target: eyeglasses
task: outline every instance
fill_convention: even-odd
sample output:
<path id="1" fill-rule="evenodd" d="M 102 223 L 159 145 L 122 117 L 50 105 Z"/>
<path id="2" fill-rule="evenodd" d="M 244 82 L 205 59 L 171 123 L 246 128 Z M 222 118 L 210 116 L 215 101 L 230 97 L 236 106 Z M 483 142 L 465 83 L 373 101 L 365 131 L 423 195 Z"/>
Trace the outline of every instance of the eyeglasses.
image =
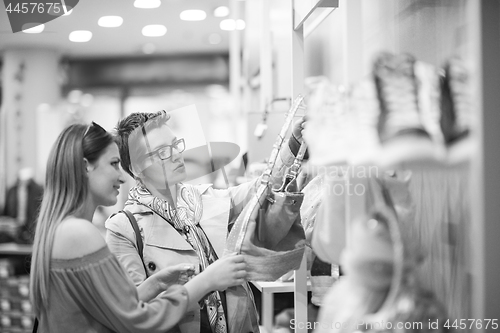
<path id="1" fill-rule="evenodd" d="M 85 138 L 87 134 L 88 134 L 91 128 L 95 126 L 96 127 L 100 130 L 106 132 L 106 130 L 98 124 L 93 121 L 88 125 L 88 126 L 85 132 L 84 133 L 83 138 Z"/>
<path id="2" fill-rule="evenodd" d="M 173 153 L 173 149 L 174 149 L 179 153 L 183 152 L 185 149 L 185 142 L 183 138 L 182 138 L 175 141 L 170 145 L 168 145 L 164 146 L 157 150 L 147 154 L 146 156 L 149 157 L 154 155 L 158 155 L 161 160 L 165 160 L 169 159 L 172 155 Z"/>

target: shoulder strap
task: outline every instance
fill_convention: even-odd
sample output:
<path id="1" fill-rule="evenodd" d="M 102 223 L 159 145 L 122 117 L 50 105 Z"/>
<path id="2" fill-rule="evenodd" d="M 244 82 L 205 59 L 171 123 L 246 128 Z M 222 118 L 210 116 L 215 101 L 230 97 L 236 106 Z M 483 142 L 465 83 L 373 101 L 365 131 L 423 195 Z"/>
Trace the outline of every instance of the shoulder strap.
<path id="1" fill-rule="evenodd" d="M 36 333 L 38 330 L 38 328 L 39 322 L 37 317 L 35 317 L 34 321 L 33 330 L 32 328 L 32 333 Z"/>
<path id="2" fill-rule="evenodd" d="M 137 222 L 135 218 L 131 212 L 126 210 L 121 211 L 126 215 L 129 220 L 129 221 L 133 228 L 136 236 L 136 241 L 139 255 L 141 258 L 142 261 L 143 259 L 143 244 L 142 239 L 140 235 L 140 231 Z"/>
<path id="3" fill-rule="evenodd" d="M 146 277 L 148 276 L 148 272 L 146 266 L 144 262 L 143 253 L 143 249 L 144 247 L 142 239 L 139 228 L 137 222 L 135 218 L 131 212 L 127 210 L 122 210 L 122 211 L 127 217 L 134 230 L 136 236 L 137 250 L 143 264 L 146 275 Z"/>

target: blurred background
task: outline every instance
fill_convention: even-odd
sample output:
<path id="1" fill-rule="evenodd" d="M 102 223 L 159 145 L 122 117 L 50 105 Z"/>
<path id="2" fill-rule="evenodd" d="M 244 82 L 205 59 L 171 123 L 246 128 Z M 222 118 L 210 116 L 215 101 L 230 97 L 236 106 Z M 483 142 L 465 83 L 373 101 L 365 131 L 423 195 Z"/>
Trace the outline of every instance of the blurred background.
<path id="1" fill-rule="evenodd" d="M 427 205 L 417 226 L 432 235 L 422 241 L 431 245 L 436 260 L 426 267 L 436 273 L 426 281 L 453 310 L 456 318 L 474 315 L 493 316 L 492 311 L 500 309 L 500 296 L 493 286 L 500 276 L 498 265 L 499 210 L 498 199 L 500 193 L 498 145 L 500 141 L 498 104 L 500 37 L 500 5 L 494 0 L 313 0 L 82 0 L 66 14 L 29 31 L 12 33 L 6 10 L 0 6 L 0 216 L 6 212 L 9 191 L 22 182 L 32 182 L 34 196 L 44 184 L 45 165 L 51 146 L 62 129 L 69 124 L 96 122 L 111 132 L 118 120 L 134 112 L 152 112 L 163 109 L 169 111 L 195 104 L 206 141 L 222 141 L 236 143 L 240 148 L 239 155 L 225 167 L 230 186 L 262 171 L 262 162 L 267 158 L 293 99 L 300 94 L 307 94 L 306 83 L 309 78 L 326 77 L 332 84 L 347 86 L 371 76 L 374 55 L 381 51 L 412 54 L 419 60 L 437 68 L 452 56 L 460 56 L 471 68 L 475 107 L 471 125 L 476 141 L 474 162 L 460 170 L 425 170 L 416 176 L 421 201 Z M 121 209 L 133 179 L 125 175 L 129 181 L 121 190 L 117 206 L 98 210 L 94 222 L 101 226 L 108 215 Z M 220 170 L 196 181 L 214 183 L 215 187 L 227 187 Z M 439 214 L 459 214 L 460 229 Z M 448 283 L 450 276 L 459 276 L 461 280 Z M 457 232 L 463 242 L 456 246 Z M 306 112 L 300 109 L 297 118 Z"/>

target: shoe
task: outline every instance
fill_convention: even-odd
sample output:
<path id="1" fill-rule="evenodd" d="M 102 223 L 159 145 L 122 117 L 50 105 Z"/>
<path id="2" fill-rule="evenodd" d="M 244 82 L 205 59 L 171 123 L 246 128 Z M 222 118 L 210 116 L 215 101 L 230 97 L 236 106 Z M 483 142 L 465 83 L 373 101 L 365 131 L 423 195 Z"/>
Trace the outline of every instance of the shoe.
<path id="1" fill-rule="evenodd" d="M 447 151 L 442 131 L 440 125 L 441 110 L 440 109 L 440 87 L 441 69 L 428 63 L 421 61 L 415 61 L 414 70 L 418 85 L 418 102 L 420 117 L 423 126 L 429 135 L 434 145 L 436 157 L 437 166 L 441 167 L 446 164 L 446 159 Z"/>
<path id="2" fill-rule="evenodd" d="M 349 164 L 358 167 L 368 167 L 376 165 L 382 148 L 377 129 L 380 112 L 379 104 L 374 81 L 371 77 L 362 79 L 351 86 L 348 93 L 349 107 L 349 112 L 352 119 L 352 127 L 350 132 L 349 147 Z"/>
<path id="3" fill-rule="evenodd" d="M 448 60 L 444 67 L 444 71 L 440 81 L 440 91 L 441 95 L 440 104 L 441 113 L 440 124 L 441 129 L 448 152 L 450 162 L 455 163 L 469 158 L 472 151 L 469 138 L 470 128 L 469 128 L 471 112 L 471 104 L 469 92 L 470 91 L 469 80 L 469 74 L 463 62 L 459 58 L 455 57 Z"/>
<path id="4" fill-rule="evenodd" d="M 437 160 L 437 153 L 431 137 L 422 122 L 419 106 L 419 84 L 415 72 L 415 58 L 407 54 L 395 55 L 388 53 L 382 53 L 376 58 L 373 68 L 374 81 L 379 102 L 380 112 L 377 128 L 380 140 L 383 146 L 383 152 L 380 156 L 379 164 L 385 167 L 389 167 L 409 163 L 433 161 Z"/>
<path id="5" fill-rule="evenodd" d="M 308 146 L 310 156 L 309 161 L 313 166 L 342 165 L 346 165 L 349 151 L 349 146 L 347 141 L 351 122 L 346 105 L 346 99 L 341 87 L 333 85 L 329 81 L 325 79 L 314 86 L 307 101 L 308 117 L 309 119 L 304 129 L 303 134 L 304 139 Z"/>

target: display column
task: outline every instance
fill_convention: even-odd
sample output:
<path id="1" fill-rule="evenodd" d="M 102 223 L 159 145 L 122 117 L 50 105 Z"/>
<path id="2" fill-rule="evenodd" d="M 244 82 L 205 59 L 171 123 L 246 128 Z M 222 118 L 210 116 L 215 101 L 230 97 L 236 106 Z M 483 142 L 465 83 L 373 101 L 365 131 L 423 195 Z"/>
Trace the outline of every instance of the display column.
<path id="1" fill-rule="evenodd" d="M 4 206 L 6 189 L 16 182 L 18 169 L 29 167 L 34 170 L 36 182 L 43 183 L 43 178 L 39 167 L 42 162 L 37 160 L 37 137 L 44 134 L 37 132 L 36 119 L 37 108 L 43 103 L 52 104 L 58 101 L 60 96 L 59 53 L 53 50 L 27 49 L 14 49 L 5 51 L 3 58 L 2 85 L 2 94 L 3 98 L 1 110 L 0 127 L 0 206 Z"/>
<path id="2" fill-rule="evenodd" d="M 498 93 L 498 87 L 500 83 L 500 69 L 498 65 L 498 61 L 500 54 L 500 26 L 498 18 L 500 11 L 500 4 L 495 1 L 474 1 L 468 5 L 475 24 L 472 39 L 476 44 L 474 48 L 475 54 L 476 71 L 474 91 L 475 95 L 474 100 L 480 114 L 480 120 L 477 126 L 477 138 L 479 143 L 472 160 L 473 211 L 471 229 L 472 249 L 472 287 L 473 293 L 471 321 L 472 319 L 471 332 L 492 332 L 498 329 L 500 302 L 500 269 L 498 257 L 500 250 L 499 236 L 500 232 L 500 208 L 498 204 L 498 198 L 500 194 L 500 157 L 498 146 L 500 139 L 500 114 L 498 110 L 500 103 L 500 97 Z"/>

